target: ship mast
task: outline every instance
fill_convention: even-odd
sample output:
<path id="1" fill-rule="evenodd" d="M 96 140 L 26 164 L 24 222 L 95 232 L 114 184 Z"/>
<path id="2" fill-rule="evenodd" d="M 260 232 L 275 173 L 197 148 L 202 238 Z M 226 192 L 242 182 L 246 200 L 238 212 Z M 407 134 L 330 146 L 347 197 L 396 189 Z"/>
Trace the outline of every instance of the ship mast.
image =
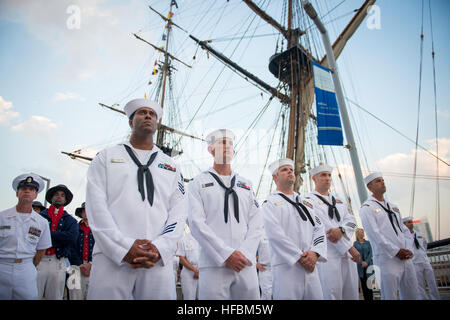
<path id="1" fill-rule="evenodd" d="M 301 174 L 306 172 L 305 167 L 305 135 L 307 122 L 313 101 L 314 91 L 312 72 L 312 68 L 302 65 L 304 62 L 301 55 L 305 54 L 311 60 L 317 61 L 309 55 L 299 42 L 299 37 L 306 33 L 298 29 L 293 29 L 293 0 L 288 0 L 288 13 L 287 30 L 250 0 L 242 0 L 246 5 L 264 20 L 280 32 L 288 41 L 287 51 L 281 54 L 278 60 L 274 61 L 282 63 L 291 69 L 285 73 L 291 78 L 280 79 L 288 84 L 290 93 L 289 104 L 290 115 L 289 118 L 288 139 L 286 153 L 286 157 L 294 160 L 295 164 L 295 168 L 296 182 L 293 188 L 298 191 L 303 182 Z M 368 9 L 377 0 L 366 0 L 332 46 L 336 60 L 347 42 L 362 22 L 367 15 Z M 325 66 L 328 66 L 327 56 L 324 56 L 319 63 Z"/>
<path id="2" fill-rule="evenodd" d="M 258 87 L 270 93 L 273 97 L 277 97 L 281 103 L 289 106 L 290 112 L 286 153 L 286 157 L 294 160 L 296 180 L 294 188 L 297 192 L 304 181 L 300 175 L 305 172 L 305 136 L 308 119 L 311 113 L 311 109 L 314 96 L 314 87 L 311 60 L 328 67 L 328 59 L 327 55 L 319 59 L 314 57 L 300 44 L 299 39 L 306 32 L 294 27 L 294 4 L 292 0 L 288 0 L 288 6 L 287 29 L 270 16 L 250 0 L 242 0 L 246 5 L 262 19 L 281 33 L 287 41 L 287 50 L 271 57 L 269 69 L 285 86 L 272 87 L 250 72 L 241 67 L 230 59 L 210 46 L 208 41 L 201 41 L 189 33 L 189 37 L 200 45 L 202 49 L 206 50 L 234 71 L 243 75 L 247 80 L 252 82 Z M 172 26 L 187 32 L 172 21 L 172 15 L 173 1 L 170 5 L 169 16 L 166 17 L 150 7 L 152 11 L 156 12 L 166 23 L 167 33 L 163 50 L 134 34 L 135 37 L 151 46 L 156 50 L 164 54 L 164 63 L 159 67 L 163 73 L 160 85 L 161 93 L 160 105 L 164 109 L 166 90 L 167 77 L 170 83 L 171 60 L 175 60 L 187 66 L 191 67 L 169 53 L 168 48 Z M 366 0 L 356 13 L 350 22 L 338 37 L 332 47 L 335 59 L 339 57 L 347 42 L 352 36 L 367 15 L 369 7 L 374 4 L 376 0 Z M 165 144 L 165 132 L 167 131 L 197 139 L 201 139 L 162 125 L 159 118 L 157 140 L 157 145 L 161 147 Z M 280 88 L 287 88 L 282 93 Z M 173 152 L 169 147 L 167 152 Z M 100 104 L 111 109 L 112 107 Z M 69 156 L 76 157 L 73 153 Z"/>
<path id="3" fill-rule="evenodd" d="M 166 22 L 167 34 L 165 34 L 165 47 L 158 47 L 135 34 L 134 35 L 137 39 L 146 43 L 158 51 L 164 54 L 164 61 L 162 65 L 160 63 L 160 70 L 163 72 L 158 85 L 158 89 L 155 100 L 158 100 L 158 96 L 160 95 L 159 104 L 164 109 L 167 91 L 167 81 L 171 82 L 171 68 L 172 70 L 171 61 L 173 60 L 177 61 L 190 68 L 191 66 L 170 54 L 168 48 L 171 34 L 172 26 L 174 26 L 185 32 L 185 30 L 173 22 L 172 19 L 173 14 L 172 11 L 174 2 L 170 0 L 170 5 L 168 17 L 166 17 L 150 6 L 148 7 L 156 13 Z M 182 133 L 162 124 L 162 119 L 159 119 L 158 124 L 158 130 L 157 134 L 156 145 L 169 155 L 173 156 L 182 152 L 175 150 L 170 146 L 166 146 L 166 132 L 170 132 L 188 136 L 187 134 Z M 161 94 L 158 93 L 161 88 Z M 191 136 L 197 139 L 199 138 Z"/>
<path id="4" fill-rule="evenodd" d="M 164 107 L 166 92 L 166 85 L 168 76 L 170 81 L 171 60 L 177 61 L 190 68 L 192 67 L 168 52 L 169 39 L 172 26 L 174 26 L 185 32 L 186 31 L 172 21 L 172 9 L 174 4 L 171 0 L 170 4 L 169 15 L 166 17 L 154 9 L 150 5 L 149 8 L 160 16 L 166 23 L 166 28 L 168 29 L 165 41 L 165 47 L 159 47 L 151 43 L 134 33 L 133 35 L 139 40 L 144 42 L 152 47 L 157 51 L 164 54 L 164 63 L 160 67 L 163 73 L 158 88 L 162 88 L 161 97 L 159 102 L 162 108 Z M 162 151 L 170 156 L 177 156 L 184 152 L 181 150 L 177 150 L 165 145 L 165 133 L 167 132 L 197 140 L 204 141 L 203 139 L 181 131 L 166 125 L 162 124 L 162 119 L 159 119 L 157 126 L 157 142 L 156 144 Z M 70 153 L 62 151 L 63 154 L 67 155 L 73 159 L 81 159 L 91 161 L 92 158 L 81 155 L 79 150 L 76 152 Z M 103 103 L 99 103 L 100 106 L 107 108 L 111 110 L 125 115 L 125 112 L 112 106 L 107 105 Z M 154 100 L 158 100 L 159 93 L 158 93 Z"/>
<path id="5" fill-rule="evenodd" d="M 166 40 L 164 58 L 164 63 L 162 67 L 163 74 L 162 87 L 161 101 L 160 102 L 161 108 L 165 109 L 164 108 L 165 97 L 166 89 L 167 76 L 170 68 L 169 61 L 169 53 L 168 55 L 169 48 L 168 48 L 171 29 L 172 19 L 171 20 L 172 14 L 171 16 L 172 11 L 173 3 L 174 2 L 170 1 L 170 5 L 169 14 L 166 25 L 167 29 L 167 33 Z M 157 137 L 157 145 L 163 145 L 164 141 L 165 131 L 163 130 L 158 130 Z M 159 119 L 159 126 L 162 122 L 162 119 Z"/>

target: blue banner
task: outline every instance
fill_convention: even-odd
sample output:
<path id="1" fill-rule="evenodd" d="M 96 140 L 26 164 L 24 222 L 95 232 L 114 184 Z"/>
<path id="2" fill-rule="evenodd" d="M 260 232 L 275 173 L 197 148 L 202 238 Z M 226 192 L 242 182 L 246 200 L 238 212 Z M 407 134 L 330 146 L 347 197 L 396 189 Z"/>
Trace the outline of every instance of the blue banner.
<path id="1" fill-rule="evenodd" d="M 313 61 L 314 80 L 317 116 L 318 140 L 318 144 L 323 145 L 343 145 L 343 136 L 338 104 L 330 70 Z"/>

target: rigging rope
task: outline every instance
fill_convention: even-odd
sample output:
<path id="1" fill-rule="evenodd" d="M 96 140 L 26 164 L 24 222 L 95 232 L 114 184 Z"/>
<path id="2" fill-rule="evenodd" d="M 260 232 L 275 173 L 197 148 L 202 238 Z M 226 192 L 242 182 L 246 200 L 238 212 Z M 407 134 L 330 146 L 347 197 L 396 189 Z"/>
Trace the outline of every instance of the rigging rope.
<path id="1" fill-rule="evenodd" d="M 349 116 L 350 114 L 351 127 L 354 128 L 355 135 L 357 140 L 356 140 L 359 145 L 358 150 L 358 151 L 362 153 L 365 164 L 368 170 L 370 171 L 368 162 L 364 146 L 362 142 L 361 135 L 359 130 L 360 126 L 358 126 L 353 113 L 351 110 L 348 110 Z M 342 87 L 344 96 L 347 96 L 346 88 L 343 84 Z M 351 76 L 348 76 L 352 85 L 353 87 L 353 81 Z M 350 75 L 350 71 L 349 73 L 347 69 L 347 73 Z M 347 66 L 344 62 L 344 66 L 347 67 Z"/>
<path id="2" fill-rule="evenodd" d="M 336 159 L 335 153 L 332 147 L 330 145 L 329 147 L 330 149 L 334 160 L 336 165 L 336 169 L 341 185 L 342 188 L 347 202 L 348 202 L 348 206 L 352 214 L 354 215 L 353 207 L 352 205 L 352 201 L 348 191 L 348 186 L 346 187 L 344 183 L 344 181 L 342 177 L 341 171 L 339 168 L 338 163 Z M 359 199 L 357 196 L 356 199 Z"/>
<path id="3" fill-rule="evenodd" d="M 412 186 L 411 195 L 410 216 L 413 217 L 414 213 L 415 188 L 415 179 L 417 168 L 417 152 L 419 132 L 420 116 L 421 91 L 422 85 L 422 79 L 423 57 L 423 44 L 424 40 L 423 27 L 424 5 L 424 0 L 422 0 L 422 17 L 421 21 L 420 50 L 420 60 L 419 83 L 418 101 L 417 122 L 416 134 L 415 149 L 413 176 L 414 175 Z"/>
<path id="4" fill-rule="evenodd" d="M 216 99 L 212 104 L 213 108 L 211 113 L 215 110 L 218 101 L 221 97 L 226 88 L 233 81 L 230 81 L 233 75 L 231 73 L 227 81 L 226 80 L 223 87 L 221 91 L 220 89 L 220 94 L 217 95 Z M 235 50 L 235 52 L 237 48 L 245 37 L 245 34 L 249 33 L 250 27 L 253 23 L 254 19 L 253 19 L 246 30 L 244 34 L 239 41 L 239 42 Z M 242 54 L 237 60 L 239 61 L 244 57 L 251 42 L 249 40 L 247 44 L 247 45 L 244 49 Z M 242 78 L 246 80 L 248 79 L 241 74 L 232 69 L 232 71 Z M 255 35 L 256 30 L 258 29 L 260 21 L 253 32 L 252 37 Z"/>
<path id="5" fill-rule="evenodd" d="M 376 116 L 358 104 L 347 97 L 345 97 L 346 100 L 371 116 L 397 133 L 409 141 L 415 144 L 414 140 L 413 140 L 395 128 L 380 118 Z M 421 148 L 422 149 L 441 162 L 447 165 L 448 166 L 450 166 L 449 162 L 448 164 L 443 158 L 438 157 L 433 153 L 418 143 L 417 146 Z"/>
<path id="6" fill-rule="evenodd" d="M 269 157 L 270 155 L 273 144 L 274 139 L 276 134 L 278 125 L 282 112 L 282 108 L 280 108 L 280 111 L 276 120 L 275 125 L 274 131 L 272 137 L 267 155 L 262 171 L 258 185 L 257 189 L 256 196 L 258 196 L 262 180 L 265 175 L 264 175 Z"/>
<path id="7" fill-rule="evenodd" d="M 249 131 L 255 127 L 269 106 L 272 101 L 274 97 L 275 96 L 271 96 L 268 101 L 257 115 L 243 135 L 239 141 L 235 144 L 235 151 L 236 149 L 235 156 L 236 156 L 240 150 L 243 143 L 244 142 L 246 141 Z M 240 146 L 239 148 L 237 147 Z"/>
<path id="8" fill-rule="evenodd" d="M 191 119 L 187 125 L 184 129 L 185 130 L 190 126 L 195 118 L 195 117 L 203 106 L 207 98 L 222 74 L 228 66 L 228 65 L 224 63 L 224 67 L 222 69 L 211 86 L 210 89 L 205 97 L 195 112 Z M 254 20 L 255 20 L 256 16 L 254 16 L 244 33 L 244 36 L 249 29 Z M 230 59 L 236 51 L 239 46 L 241 41 L 239 41 L 235 48 L 230 56 Z M 182 137 L 180 137 L 180 138 L 176 144 L 177 146 L 181 141 Z M 220 61 L 221 62 L 223 63 L 224 62 Z"/>
<path id="9" fill-rule="evenodd" d="M 436 77 L 435 66 L 435 58 L 434 41 L 433 32 L 432 17 L 431 4 L 431 0 L 429 0 L 430 25 L 431 32 L 432 48 L 432 56 L 433 78 L 434 97 L 435 119 L 435 125 L 436 147 L 436 156 L 439 157 L 438 124 L 437 101 Z M 439 162 L 440 161 L 436 160 L 436 177 L 437 175 L 436 184 L 436 207 L 437 221 L 436 225 L 437 231 L 437 239 L 440 239 L 440 189 L 439 184 L 440 186 L 439 179 Z"/>
<path id="10" fill-rule="evenodd" d="M 342 1 L 326 13 L 325 15 L 321 16 L 320 20 L 323 21 L 323 20 L 326 16 L 332 12 L 345 2 L 345 0 L 342 0 Z M 327 1 L 326 4 L 328 5 Z"/>

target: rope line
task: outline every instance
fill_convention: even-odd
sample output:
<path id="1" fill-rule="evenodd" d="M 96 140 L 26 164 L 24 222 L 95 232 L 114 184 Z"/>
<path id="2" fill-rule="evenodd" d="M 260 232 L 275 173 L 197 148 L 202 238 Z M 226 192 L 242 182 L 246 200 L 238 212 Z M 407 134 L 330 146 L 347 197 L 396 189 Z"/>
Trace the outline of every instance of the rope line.
<path id="1" fill-rule="evenodd" d="M 424 0 L 422 0 L 422 11 L 420 43 L 420 61 L 419 82 L 417 116 L 416 138 L 415 143 L 415 149 L 414 164 L 413 175 L 414 175 L 412 184 L 411 197 L 410 211 L 410 215 L 412 218 L 414 214 L 415 192 L 415 177 L 417 169 L 417 151 L 419 134 L 420 116 L 421 93 L 422 85 L 422 80 L 423 58 L 423 44 L 424 40 L 423 27 L 424 5 Z"/>

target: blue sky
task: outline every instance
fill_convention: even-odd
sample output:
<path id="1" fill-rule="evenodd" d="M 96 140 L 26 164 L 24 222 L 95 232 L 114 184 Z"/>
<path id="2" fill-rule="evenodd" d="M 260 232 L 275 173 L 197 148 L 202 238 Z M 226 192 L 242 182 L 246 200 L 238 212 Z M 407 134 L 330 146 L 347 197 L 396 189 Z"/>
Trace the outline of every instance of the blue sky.
<path id="1" fill-rule="evenodd" d="M 68 185 L 75 194 L 73 202 L 67 209 L 71 212 L 84 201 L 86 164 L 72 160 L 59 152 L 80 149 L 93 156 L 101 148 L 124 139 L 129 131 L 123 116 L 99 107 L 98 102 L 124 105 L 128 100 L 153 91 L 148 81 L 157 82 L 151 75 L 154 60 L 160 56 L 130 34 L 135 32 L 155 44 L 162 45 L 161 37 L 163 26 L 158 17 L 147 8 L 149 4 L 167 14 L 169 1 L 114 1 L 106 0 L 86 1 L 20 1 L 2 0 L 0 4 L 0 130 L 3 153 L 0 172 L 0 205 L 4 208 L 14 205 L 16 199 L 11 187 L 12 178 L 23 172 L 32 171 L 51 179 L 52 185 L 63 183 Z M 413 139 L 416 133 L 418 92 L 421 0 L 382 0 L 376 2 L 380 15 L 380 29 L 369 29 L 365 20 L 347 45 L 338 61 L 342 82 L 348 97 Z M 242 136 L 256 114 L 267 101 L 268 95 L 255 88 L 199 49 L 196 60 L 191 59 L 197 49 L 184 33 L 176 31 L 174 43 L 182 44 L 168 48 L 179 58 L 193 66 L 192 70 L 177 63 L 176 92 L 179 96 L 180 114 L 183 128 L 200 105 L 199 116 L 232 104 L 226 110 L 208 115 L 193 123 L 186 131 L 201 136 L 220 126 L 228 126 Z M 201 39 L 218 39 L 211 44 L 275 87 L 277 83 L 267 69 L 268 59 L 275 52 L 276 36 L 261 36 L 251 41 L 244 38 L 235 52 L 238 41 L 219 41 L 232 35 L 242 34 L 255 15 L 238 0 L 223 1 L 178 0 L 179 9 L 175 11 L 174 21 Z M 347 107 L 352 113 L 362 159 L 367 157 L 369 166 L 362 160 L 363 169 L 412 174 L 413 144 L 348 103 Z M 450 47 L 448 38 L 450 3 L 445 0 L 431 0 L 436 58 L 436 70 L 439 119 L 440 156 L 450 162 L 450 90 Z M 422 96 L 419 143 L 434 151 L 434 102 L 431 57 L 431 40 L 428 4 L 425 0 Z M 237 171 L 246 173 L 256 186 L 267 148 L 263 143 L 254 147 L 260 138 L 268 144 L 269 133 L 281 105 L 272 103 L 254 131 L 256 137 L 246 146 L 250 159 L 243 155 L 234 162 Z M 332 42 L 351 18 L 350 12 L 360 6 L 363 1 L 352 0 L 342 1 L 312 1 L 322 15 L 337 5 L 336 9 L 324 18 L 325 22 L 339 18 L 327 24 Z M 428 219 L 435 231 L 435 180 L 417 179 L 415 217 Z M 403 215 L 409 215 L 412 178 L 386 176 L 391 199 L 399 204 Z M 179 159 L 189 177 L 210 165 L 210 159 L 201 143 L 185 149 L 185 155 Z M 441 203 L 441 238 L 450 237 L 450 201 L 445 196 L 450 190 L 449 179 L 440 182 Z M 435 175 L 435 160 L 420 150 L 417 174 Z M 67 10 L 71 4 L 80 9 L 80 29 L 69 29 L 66 24 L 71 15 Z M 263 35 L 274 33 L 274 29 L 255 20 L 247 34 Z M 267 9 L 278 21 L 281 16 L 282 1 L 272 1 Z M 335 148 L 338 155 L 339 167 L 343 170 L 351 165 L 344 149 Z M 450 177 L 449 167 L 441 164 L 440 175 Z M 356 197 L 354 182 L 349 182 L 350 195 Z M 204 96 L 210 89 L 212 93 L 203 101 Z M 187 155 L 195 155 L 192 161 L 187 159 Z M 221 71 L 223 75 L 212 85 Z"/>

